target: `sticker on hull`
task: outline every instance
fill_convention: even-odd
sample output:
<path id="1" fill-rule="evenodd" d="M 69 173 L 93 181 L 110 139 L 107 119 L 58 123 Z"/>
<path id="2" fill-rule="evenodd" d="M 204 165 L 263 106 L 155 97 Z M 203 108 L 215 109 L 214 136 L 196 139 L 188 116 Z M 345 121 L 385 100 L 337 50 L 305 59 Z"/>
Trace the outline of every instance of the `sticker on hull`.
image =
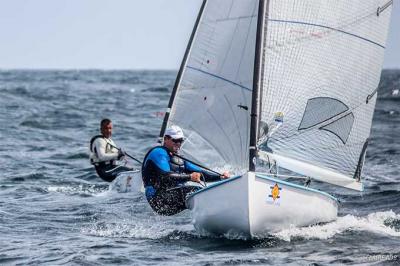
<path id="1" fill-rule="evenodd" d="M 281 192 L 282 188 L 279 187 L 277 183 L 275 185 L 270 187 L 271 191 L 268 193 L 267 202 L 268 203 L 276 205 L 280 205 Z"/>

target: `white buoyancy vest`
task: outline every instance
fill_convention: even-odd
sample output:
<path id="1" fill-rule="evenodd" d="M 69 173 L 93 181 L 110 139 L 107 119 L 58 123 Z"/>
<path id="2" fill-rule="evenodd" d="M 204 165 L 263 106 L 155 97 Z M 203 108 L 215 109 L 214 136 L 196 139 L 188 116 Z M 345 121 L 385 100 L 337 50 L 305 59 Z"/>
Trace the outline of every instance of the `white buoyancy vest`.
<path id="1" fill-rule="evenodd" d="M 116 146 L 112 139 L 103 137 L 102 136 L 98 136 L 93 142 L 91 145 L 90 150 L 91 148 L 90 161 L 93 165 L 94 164 L 102 162 L 107 163 L 111 163 L 116 160 L 118 160 L 118 150 L 115 148 Z"/>

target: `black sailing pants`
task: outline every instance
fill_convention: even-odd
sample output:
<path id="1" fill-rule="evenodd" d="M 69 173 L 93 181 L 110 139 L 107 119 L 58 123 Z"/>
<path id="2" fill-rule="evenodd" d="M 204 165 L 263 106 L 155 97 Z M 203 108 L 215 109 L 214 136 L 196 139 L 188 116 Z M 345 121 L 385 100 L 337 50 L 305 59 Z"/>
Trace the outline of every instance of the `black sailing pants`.
<path id="1" fill-rule="evenodd" d="M 156 193 L 154 197 L 147 200 L 154 211 L 161 215 L 169 216 L 174 215 L 187 209 L 185 202 L 188 194 L 196 191 L 201 188 L 197 187 L 188 186 L 179 187 L 167 190 L 160 189 Z"/>
<path id="2" fill-rule="evenodd" d="M 124 166 L 117 166 L 110 164 L 109 165 L 95 166 L 96 171 L 100 178 L 107 182 L 111 182 L 115 179 L 118 174 L 122 172 L 129 171 L 133 170 L 134 169 Z"/>

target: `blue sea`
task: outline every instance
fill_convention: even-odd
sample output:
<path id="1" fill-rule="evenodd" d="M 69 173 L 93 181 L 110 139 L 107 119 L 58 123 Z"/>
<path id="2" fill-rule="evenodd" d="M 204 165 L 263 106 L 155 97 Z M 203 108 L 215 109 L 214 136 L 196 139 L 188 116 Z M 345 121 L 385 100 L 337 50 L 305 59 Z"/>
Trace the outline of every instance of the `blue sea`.
<path id="1" fill-rule="evenodd" d="M 161 217 L 153 213 L 142 194 L 109 191 L 108 185 L 98 178 L 88 160 L 88 143 L 92 135 L 97 134 L 99 121 L 104 117 L 112 118 L 114 127 L 113 139 L 129 153 L 141 159 L 147 150 L 155 144 L 176 75 L 176 71 L 116 71 L 86 70 L 82 71 L 28 70 L 1 70 L 0 75 L 0 141 L 0 265 L 242 265 L 328 265 L 356 264 L 387 265 L 400 264 L 400 70 L 383 70 L 364 173 L 365 191 L 361 193 L 340 189 L 334 190 L 335 196 L 341 199 L 338 221 L 302 228 L 289 228 L 263 239 L 249 240 L 201 236 L 195 231 L 188 210 L 174 217 Z"/>

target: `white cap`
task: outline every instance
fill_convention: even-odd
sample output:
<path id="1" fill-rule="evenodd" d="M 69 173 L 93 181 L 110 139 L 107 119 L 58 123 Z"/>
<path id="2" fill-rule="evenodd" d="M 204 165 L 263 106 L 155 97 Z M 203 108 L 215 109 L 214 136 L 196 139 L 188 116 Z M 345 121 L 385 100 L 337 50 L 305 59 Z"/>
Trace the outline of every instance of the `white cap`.
<path id="1" fill-rule="evenodd" d="M 166 130 L 164 135 L 170 136 L 173 139 L 184 139 L 184 135 L 182 129 L 178 126 L 173 125 Z"/>

